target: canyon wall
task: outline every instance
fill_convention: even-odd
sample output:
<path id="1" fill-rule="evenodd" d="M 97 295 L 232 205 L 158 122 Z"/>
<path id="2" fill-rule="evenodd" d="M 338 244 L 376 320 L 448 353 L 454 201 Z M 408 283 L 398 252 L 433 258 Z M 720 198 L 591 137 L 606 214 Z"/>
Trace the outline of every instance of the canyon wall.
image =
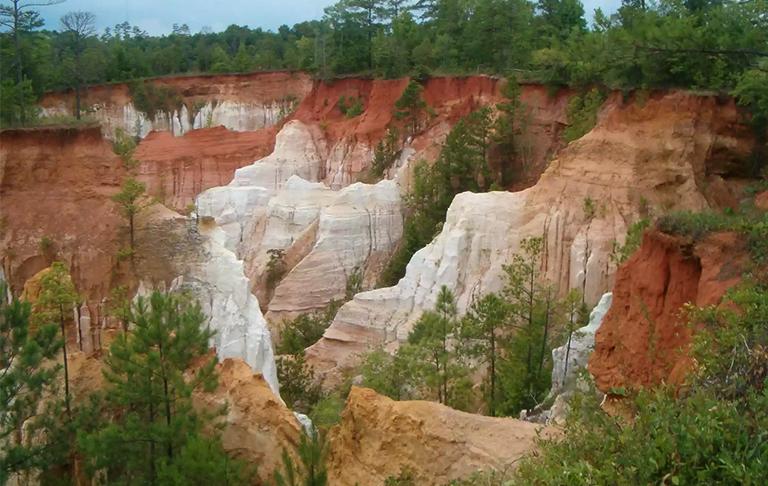
<path id="1" fill-rule="evenodd" d="M 234 177 L 235 170 L 253 163 L 253 161 L 269 155 L 274 149 L 276 136 L 279 129 L 275 126 L 268 127 L 252 132 L 234 132 L 220 126 L 215 128 L 193 130 L 181 137 L 175 137 L 168 132 L 154 131 L 142 140 L 132 155 L 139 163 L 136 171 L 138 180 L 147 184 L 147 192 L 167 206 L 181 212 L 194 202 L 196 196 L 208 189 L 227 185 Z"/>
<path id="2" fill-rule="evenodd" d="M 0 241 L 0 257 L 5 276 L 17 296 L 28 279 L 55 261 L 65 261 L 70 268 L 76 288 L 87 298 L 96 303 L 109 294 L 113 279 L 111 271 L 117 262 L 116 253 L 128 243 L 123 219 L 116 204 L 108 198 L 119 191 L 125 174 L 123 163 L 113 152 L 109 143 L 103 140 L 99 126 L 73 128 L 45 128 L 5 130 L 0 133 L 0 219 L 2 226 Z"/>
<path id="3" fill-rule="evenodd" d="M 301 121 L 311 135 L 293 133 L 285 138 L 303 145 L 306 137 L 310 135 L 316 145 L 308 153 L 317 153 L 317 178 L 333 189 L 339 189 L 366 177 L 372 159 L 375 146 L 395 120 L 394 104 L 409 80 L 378 81 L 352 78 L 347 78 L 329 83 L 315 82 L 305 95 L 297 99 L 295 112 L 288 114 L 276 125 L 250 133 L 234 133 L 218 129 L 193 130 L 184 136 L 174 138 L 168 133 L 151 132 L 140 144 L 133 156 L 142 163 L 139 168 L 140 180 L 147 182 L 149 194 L 161 199 L 178 211 L 183 211 L 196 195 L 207 189 L 228 184 L 233 179 L 234 171 L 270 154 L 275 146 L 275 135 L 285 120 Z M 415 152 L 414 161 L 424 158 L 430 161 L 436 160 L 443 140 L 458 118 L 481 106 L 492 106 L 501 100 L 500 87 L 503 81 L 486 75 L 464 78 L 432 78 L 425 83 L 424 94 L 431 113 L 425 116 L 425 130 L 414 137 L 409 144 Z M 567 122 L 565 112 L 570 92 L 564 91 L 551 98 L 544 87 L 532 85 L 522 86 L 521 99 L 530 108 L 530 120 L 523 140 L 526 168 L 519 171 L 519 187 L 531 186 L 546 166 L 547 161 L 562 144 L 560 135 Z M 345 100 L 360 98 L 364 112 L 360 115 L 348 120 L 339 107 L 343 95 Z M 247 97 L 249 92 L 236 85 L 224 86 L 215 85 L 211 90 L 224 90 Z M 292 156 L 302 157 L 301 150 L 293 150 Z M 407 187 L 409 182 L 406 178 L 402 183 Z M 117 105 L 121 96 L 115 95 Z M 252 81 L 257 85 L 261 78 Z"/>
<path id="4" fill-rule="evenodd" d="M 464 78 L 435 78 L 425 82 L 424 93 L 431 114 L 426 116 L 424 129 L 406 141 L 402 156 L 386 174 L 388 180 L 372 185 L 355 182 L 366 178 L 375 146 L 395 119 L 394 106 L 408 80 L 376 81 L 351 78 L 316 84 L 278 134 L 272 154 L 237 170 L 227 187 L 213 188 L 200 195 L 198 202 L 200 216 L 213 218 L 228 235 L 226 246 L 246 260 L 247 273 L 262 304 L 269 302 L 269 318 L 275 320 L 324 307 L 330 300 L 344 297 L 346 280 L 354 273 L 363 276 L 366 288 L 371 288 L 402 234 L 403 208 L 400 199 L 410 185 L 410 166 L 418 160 L 435 161 L 449 129 L 460 117 L 481 106 L 492 106 L 502 100 L 499 79 L 483 76 Z M 530 109 L 530 125 L 526 135 L 530 166 L 527 176 L 533 178 L 559 146 L 568 96 L 549 97 L 541 86 L 523 86 L 522 98 Z M 265 269 L 269 259 L 268 250 L 284 250 L 288 274 L 273 288 L 266 288 Z M 343 97 L 361 99 L 363 113 L 349 120 L 338 109 Z"/>
<path id="5" fill-rule="evenodd" d="M 236 75 L 218 75 L 160 78 L 146 81 L 145 85 L 149 91 L 165 91 L 157 96 L 162 103 L 173 97 L 173 103 L 178 105 L 170 112 L 161 111 L 153 116 L 140 110 L 147 108 L 134 102 L 135 88 L 126 83 L 91 87 L 83 91 L 81 104 L 84 115 L 93 117 L 100 122 L 107 136 L 112 138 L 117 128 L 122 128 L 128 135 L 144 138 L 152 131 L 163 131 L 179 136 L 193 129 L 221 126 L 237 132 L 253 131 L 276 124 L 290 112 L 312 87 L 311 76 L 305 72 L 277 72 Z M 38 103 L 42 108 L 44 116 L 74 116 L 75 98 L 73 90 L 65 93 L 51 93 L 44 95 Z"/>
<path id="6" fill-rule="evenodd" d="M 581 288 L 588 303 L 595 304 L 603 293 L 613 288 L 616 266 L 611 256 L 615 243 L 623 243 L 627 229 L 638 217 L 661 208 L 701 210 L 718 200 L 733 200 L 730 188 L 745 176 L 747 160 L 755 142 L 733 102 L 679 92 L 657 93 L 641 104 L 615 94 L 602 106 L 596 128 L 571 144 L 552 161 L 535 186 L 519 192 L 465 193 L 455 197 L 439 237 L 415 254 L 398 286 L 360 293 L 341 309 L 322 340 L 308 350 L 309 360 L 320 369 L 333 369 L 373 342 L 404 340 L 423 310 L 432 308 L 442 284 L 455 293 L 461 313 L 481 295 L 501 289 L 504 284 L 502 265 L 510 262 L 524 238 L 540 237 L 544 244 L 542 271 L 547 280 L 561 289 Z"/>
<path id="7" fill-rule="evenodd" d="M 590 358 L 588 369 L 594 377 L 597 388 L 604 393 L 622 389 L 629 390 L 657 385 L 662 382 L 679 383 L 691 364 L 685 350 L 690 342 L 692 330 L 681 312 L 683 305 L 689 302 L 699 307 L 718 304 L 727 290 L 742 280 L 743 269 L 742 264 L 749 257 L 744 244 L 734 233 L 714 234 L 697 243 L 650 229 L 645 232 L 640 249 L 621 265 L 617 273 L 612 304 L 595 336 L 595 349 Z"/>

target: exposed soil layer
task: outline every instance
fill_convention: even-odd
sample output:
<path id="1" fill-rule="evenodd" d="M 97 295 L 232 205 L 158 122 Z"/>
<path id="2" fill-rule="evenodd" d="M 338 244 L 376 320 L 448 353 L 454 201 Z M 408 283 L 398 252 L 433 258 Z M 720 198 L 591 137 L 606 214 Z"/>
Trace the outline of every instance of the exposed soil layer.
<path id="1" fill-rule="evenodd" d="M 156 86 L 164 86 L 176 88 L 187 104 L 214 99 L 221 101 L 238 101 L 246 103 L 269 103 L 282 100 L 290 93 L 301 97 L 313 86 L 310 74 L 302 72 L 278 71 L 279 72 L 222 75 L 167 77 L 145 81 Z M 132 103 L 129 83 L 88 87 L 83 96 L 83 102 L 90 105 L 97 104 L 117 106 Z M 48 93 L 42 96 L 38 104 L 44 108 L 74 107 L 74 91 L 68 91 L 63 93 Z"/>
<path id="2" fill-rule="evenodd" d="M 64 261 L 69 265 L 73 281 L 80 292 L 90 299 L 99 300 L 109 294 L 118 249 L 129 245 L 127 235 L 123 230 L 124 221 L 116 204 L 109 197 L 118 192 L 125 176 L 124 164 L 113 152 L 110 144 L 104 140 L 98 126 L 81 127 L 58 127 L 1 131 L 0 164 L 0 216 L 2 223 L 0 251 L 4 273 L 14 292 L 20 293 L 26 280 L 56 261 Z"/>
<path id="3" fill-rule="evenodd" d="M 167 132 L 155 131 L 142 140 L 133 155 L 140 163 L 138 169 L 139 179 L 147 184 L 147 193 L 160 200 L 169 207 L 181 211 L 189 204 L 193 202 L 195 196 L 208 189 L 226 185 L 233 179 L 235 170 L 270 154 L 274 147 L 276 134 L 280 130 L 276 126 L 264 128 L 254 132 L 234 132 L 221 127 L 193 130 L 181 137 L 176 137 Z"/>
<path id="4" fill-rule="evenodd" d="M 684 304 L 691 303 L 698 307 L 718 304 L 727 290 L 742 280 L 742 262 L 749 257 L 743 242 L 733 233 L 715 234 L 696 244 L 678 237 L 670 236 L 651 229 L 645 232 L 641 248 L 618 268 L 612 305 L 595 337 L 595 349 L 589 361 L 589 370 L 595 378 L 597 388 L 605 393 L 620 389 L 628 390 L 657 385 L 662 382 L 679 383 L 684 377 L 691 363 L 685 351 L 691 340 L 692 330 L 681 311 Z"/>

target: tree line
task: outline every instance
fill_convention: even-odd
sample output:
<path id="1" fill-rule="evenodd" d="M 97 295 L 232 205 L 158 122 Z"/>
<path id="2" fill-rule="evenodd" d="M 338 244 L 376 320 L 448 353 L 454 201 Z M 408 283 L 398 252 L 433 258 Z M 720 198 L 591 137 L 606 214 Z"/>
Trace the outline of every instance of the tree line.
<path id="1" fill-rule="evenodd" d="M 24 123 L 35 99 L 44 92 L 151 77 L 191 73 L 230 73 L 285 69 L 310 70 L 325 80 L 339 75 L 360 74 L 390 78 L 411 75 L 489 73 L 505 75 L 513 72 L 524 79 L 583 88 L 601 84 L 613 88 L 690 88 L 733 92 L 766 119 L 765 60 L 768 56 L 768 30 L 765 0 L 662 0 L 655 2 L 624 0 L 617 12 L 608 15 L 599 9 L 587 15 L 580 0 L 342 0 L 326 9 L 323 18 L 280 27 L 276 33 L 232 24 L 220 33 L 205 27 L 195 34 L 183 23 L 164 36 L 151 36 L 137 26 L 123 23 L 96 33 L 94 15 L 85 11 L 68 13 L 58 25 L 46 30 L 38 11 L 18 0 L 6 0 L 0 8 L 0 22 L 8 29 L 0 35 L 0 76 L 3 81 L 3 124 Z M 59 3 L 54 0 L 33 5 Z"/>

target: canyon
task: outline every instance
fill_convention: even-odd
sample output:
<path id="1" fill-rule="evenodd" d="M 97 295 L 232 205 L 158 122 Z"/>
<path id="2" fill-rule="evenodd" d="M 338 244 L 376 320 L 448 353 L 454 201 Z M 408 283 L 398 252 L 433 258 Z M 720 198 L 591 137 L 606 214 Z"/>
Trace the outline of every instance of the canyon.
<path id="1" fill-rule="evenodd" d="M 542 276 L 562 294 L 575 287 L 595 309 L 567 355 L 555 348 L 552 399 L 586 365 L 601 393 L 680 380 L 691 364 L 681 349 L 690 342 L 690 332 L 677 318 L 683 304 L 717 305 L 726 291 L 740 281 L 745 245 L 734 234 L 716 234 L 697 244 L 648 228 L 637 252 L 620 265 L 615 252 L 636 220 L 674 210 L 738 207 L 750 177 L 743 164 L 757 143 L 734 100 L 679 91 L 658 91 L 643 99 L 612 92 L 599 110 L 594 129 L 567 145 L 562 141 L 572 91 L 524 83 L 520 94 L 529 118 L 523 141 L 525 164 L 511 190 L 458 194 L 437 237 L 411 257 L 404 277 L 393 287 L 377 288 L 381 272 L 400 242 L 408 209 L 404 201 L 413 184 L 413 165 L 422 160 L 434 164 L 451 126 L 474 109 L 502 102 L 503 80 L 487 76 L 429 78 L 423 85 L 427 110 L 423 129 L 406 140 L 400 156 L 378 181 L 369 174 L 374 148 L 396 120 L 393 106 L 409 81 L 348 78 L 322 83 L 303 73 L 282 72 L 247 75 L 169 78 L 147 82 L 179 93 L 181 108 L 152 118 L 138 110 L 127 84 L 89 88 L 85 100 L 99 125 L 4 130 L 0 135 L 0 260 L 3 276 L 17 295 L 54 261 L 65 261 L 87 306 L 89 345 L 75 353 L 74 378 L 80 397 L 100 387 L 101 354 L 118 327 L 105 309 L 113 287 L 125 285 L 138 296 L 155 289 L 188 291 L 200 304 L 217 334 L 211 345 L 219 359 L 219 390 L 194 397 L 201 408 L 229 403 L 222 436 L 226 451 L 260 466 L 264 479 L 280 462 L 280 448 L 296 448 L 302 426 L 280 397 L 274 343 L 280 339 L 280 322 L 348 298 L 320 340 L 305 352 L 319 379 L 329 388 L 374 344 L 403 344 L 424 310 L 431 310 L 443 285 L 455 294 L 460 315 L 478 298 L 504 287 L 504 268 L 527 238 L 543 238 Z M 529 422 L 467 414 L 432 402 L 395 402 L 368 389 L 352 387 L 340 423 L 328 432 L 330 485 L 379 484 L 409 465 L 416 473 L 414 485 L 428 485 L 463 478 L 478 470 L 503 468 L 536 449 L 537 430 L 546 436 L 553 430 Z M 148 188 L 137 220 L 134 256 L 126 262 L 117 255 L 127 244 L 125 222 L 111 199 L 129 173 L 110 145 L 118 127 L 141 141 L 132 156 L 139 162 L 135 177 Z M 40 103 L 46 115 L 70 115 L 73 97 L 67 93 L 45 95 Z M 361 99 L 362 113 L 349 119 L 340 111 L 341 96 Z M 669 362 L 656 361 L 648 351 L 655 340 Z M 277 279 L 270 271 L 276 251 L 285 267 Z M 542 422 L 563 418 L 562 404 Z M 348 295 L 352 279 L 360 284 Z"/>

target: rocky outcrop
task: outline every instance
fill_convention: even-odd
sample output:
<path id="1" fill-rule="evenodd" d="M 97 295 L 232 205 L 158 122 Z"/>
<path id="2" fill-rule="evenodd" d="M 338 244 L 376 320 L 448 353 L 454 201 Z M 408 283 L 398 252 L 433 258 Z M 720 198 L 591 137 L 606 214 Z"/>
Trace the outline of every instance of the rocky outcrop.
<path id="1" fill-rule="evenodd" d="M 552 350 L 553 367 L 552 372 L 552 383 L 550 391 L 546 399 L 531 411 L 523 410 L 520 415 L 521 420 L 525 420 L 536 423 L 564 423 L 569 409 L 569 402 L 576 390 L 587 392 L 591 390 L 581 375 L 586 368 L 589 359 L 594 348 L 595 335 L 611 305 L 612 299 L 612 293 L 605 293 L 590 314 L 588 325 L 574 331 L 565 344 Z"/>
<path id="2" fill-rule="evenodd" d="M 139 180 L 147 184 L 147 193 L 161 201 L 165 205 L 178 211 L 184 211 L 188 205 L 193 203 L 197 195 L 210 188 L 224 186 L 231 182 L 237 169 L 252 164 L 254 160 L 264 157 L 273 151 L 278 127 L 269 127 L 253 132 L 234 132 L 222 127 L 193 130 L 180 137 L 175 137 L 168 132 L 154 131 L 142 140 L 132 155 L 139 163 L 137 170 Z"/>
<path id="3" fill-rule="evenodd" d="M 744 245 L 735 234 L 716 234 L 696 243 L 648 229 L 644 234 L 641 248 L 618 269 L 612 304 L 595 336 L 595 349 L 589 361 L 589 371 L 594 377 L 597 388 L 605 393 L 620 389 L 629 390 L 658 384 L 662 381 L 679 383 L 690 366 L 685 350 L 690 341 L 691 331 L 681 311 L 683 305 L 689 302 L 697 306 L 717 305 L 727 290 L 741 280 L 743 271 L 741 263 L 748 257 Z"/>
<path id="4" fill-rule="evenodd" d="M 553 366 L 552 375 L 552 384 L 550 396 L 554 396 L 560 393 L 574 388 L 574 382 L 578 377 L 578 373 L 585 369 L 595 345 L 595 336 L 612 304 L 612 293 L 605 293 L 590 314 L 588 325 L 578 329 L 572 335 L 570 341 L 552 351 Z"/>
<path id="5" fill-rule="evenodd" d="M 67 262 L 78 291 L 88 299 L 91 310 L 97 313 L 101 298 L 108 296 L 114 276 L 111 270 L 116 266 L 116 252 L 127 243 L 123 229 L 124 221 L 116 204 L 108 198 L 119 191 L 125 174 L 123 163 L 112 151 L 110 144 L 103 140 L 99 126 L 3 130 L 0 151 L 0 218 L 3 224 L 0 239 L 0 257 L 5 274 L 15 294 L 19 295 L 25 282 L 53 261 Z"/>
<path id="6" fill-rule="evenodd" d="M 202 312 L 209 318 L 205 326 L 217 332 L 211 344 L 220 359 L 235 358 L 242 359 L 253 371 L 261 373 L 275 394 L 279 397 L 279 389 L 274 358 L 269 331 L 256 298 L 250 291 L 250 285 L 244 273 L 243 262 L 237 259 L 234 253 L 222 246 L 226 237 L 216 225 L 204 222 L 198 225 L 194 219 L 180 216 L 159 205 L 155 205 L 144 214 L 139 222 L 135 261 L 137 274 L 143 285 L 140 294 L 147 294 L 150 288 L 167 288 L 171 290 L 186 290 L 200 303 Z"/>
<path id="7" fill-rule="evenodd" d="M 494 418 L 460 412 L 434 402 L 418 401 L 397 402 L 377 394 L 373 390 L 353 387 L 342 415 L 342 422 L 330 430 L 328 437 L 330 452 L 328 461 L 329 483 L 337 486 L 372 485 L 383 484 L 389 476 L 398 476 L 402 467 L 414 470 L 416 485 L 448 484 L 451 480 L 470 477 L 474 472 L 506 469 L 522 456 L 534 450 L 539 426 L 509 418 Z"/>
<path id="8" fill-rule="evenodd" d="M 301 425 L 294 415 L 273 392 L 269 385 L 259 373 L 254 373 L 243 361 L 235 359 L 225 359 L 216 367 L 219 374 L 219 388 L 212 394 L 199 393 L 195 398 L 195 403 L 213 412 L 226 403 L 228 410 L 227 414 L 220 419 L 224 425 L 222 436 L 224 449 L 233 457 L 243 459 L 258 467 L 260 476 L 266 480 L 276 468 L 282 469 L 281 455 L 283 447 L 292 453 L 299 441 L 302 432 Z"/>
<path id="9" fill-rule="evenodd" d="M 270 312 L 276 318 L 325 307 L 331 299 L 343 297 L 347 278 L 355 272 L 364 276 L 380 268 L 399 240 L 402 230 L 401 191 L 395 181 L 386 180 L 374 185 L 357 183 L 336 192 L 320 181 L 326 154 L 325 141 L 316 128 L 295 120 L 287 124 L 278 135 L 274 152 L 269 156 L 237 171 L 229 186 L 207 190 L 197 199 L 200 217 L 211 217 L 227 236 L 224 246 L 238 253 L 248 264 L 248 274 L 260 298 L 265 302 L 271 297 Z M 287 273 L 275 289 L 267 289 L 266 266 L 269 260 L 268 250 L 285 250 Z"/>
<path id="10" fill-rule="evenodd" d="M 709 205 L 698 184 L 715 178 L 724 184 L 728 176 L 740 176 L 738 161 L 747 160 L 754 142 L 732 102 L 723 105 L 715 98 L 672 92 L 652 97 L 643 107 L 615 95 L 602 107 L 596 128 L 564 149 L 533 187 L 516 193 L 496 192 L 484 194 L 463 193 L 455 197 L 440 235 L 429 245 L 416 253 L 409 264 L 404 278 L 394 287 L 361 293 L 342 308 L 324 338 L 309 352 L 310 360 L 321 368 L 332 368 L 351 350 L 372 342 L 404 340 L 423 310 L 432 308 L 442 284 L 455 293 L 461 313 L 475 298 L 503 287 L 502 265 L 510 262 L 524 238 L 539 237 L 544 239 L 542 271 L 548 281 L 562 289 L 581 288 L 588 303 L 596 303 L 602 294 L 613 287 L 616 265 L 610 257 L 616 242 L 622 243 L 629 225 L 643 213 L 658 207 L 699 210 Z"/>
<path id="11" fill-rule="evenodd" d="M 131 135 L 144 138 L 152 131 L 163 131 L 179 136 L 193 129 L 221 126 L 234 131 L 253 131 L 276 124 L 290 112 L 313 86 L 309 74 L 298 72 L 272 72 L 241 75 L 221 75 L 160 78 L 146 82 L 150 90 L 166 90 L 178 105 L 172 112 L 159 112 L 153 116 L 140 110 L 147 108 L 134 103 L 131 87 L 126 84 L 95 86 L 84 90 L 83 103 L 87 115 L 95 117 L 103 126 L 106 133 L 110 138 L 119 127 Z M 74 112 L 74 92 L 45 94 L 39 102 L 45 116 L 72 116 Z"/>

